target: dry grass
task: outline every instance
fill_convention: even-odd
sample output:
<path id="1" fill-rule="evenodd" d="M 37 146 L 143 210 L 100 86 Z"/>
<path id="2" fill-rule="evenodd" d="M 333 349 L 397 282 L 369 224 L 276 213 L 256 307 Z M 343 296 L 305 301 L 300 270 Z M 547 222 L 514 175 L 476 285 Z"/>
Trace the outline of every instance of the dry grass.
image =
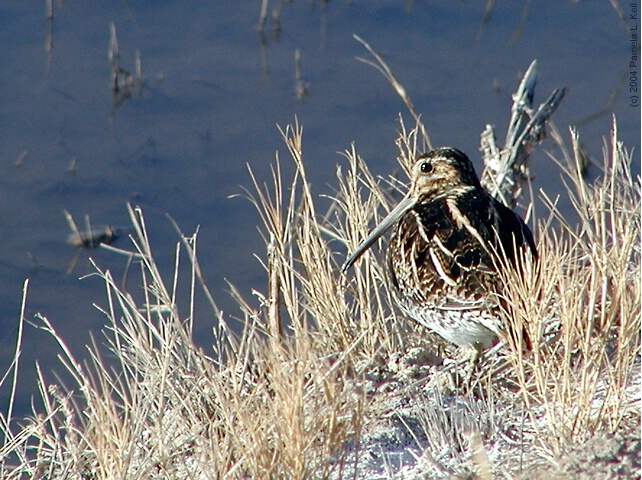
<path id="1" fill-rule="evenodd" d="M 257 308 L 236 294 L 245 320 L 242 335 L 234 335 L 203 284 L 196 254 L 196 234 L 177 243 L 175 275 L 166 282 L 154 261 L 141 210 L 131 209 L 133 251 L 123 252 L 138 269 L 129 284 L 143 285 L 142 291 L 129 291 L 115 282 L 109 272 L 94 266 L 106 287 L 104 343 L 115 361 L 105 361 L 106 347 L 93 342 L 87 362 L 80 363 L 44 316 L 35 320 L 60 344 L 62 364 L 74 380 L 69 385 L 47 381 L 48 371 L 38 368 L 41 402 L 29 419 L 13 419 L 11 402 L 1 419 L 0 474 L 2 478 L 89 478 L 93 479 L 178 478 L 409 478 L 467 476 L 514 478 L 542 464 L 556 465 L 560 455 L 599 432 L 609 435 L 639 420 L 638 387 L 640 364 L 640 181 L 631 176 L 629 155 L 617 140 L 616 127 L 604 150 L 603 175 L 592 186 L 581 175 L 577 134 L 571 136 L 572 156 L 559 160 L 580 224 L 570 226 L 549 199 L 551 215 L 537 222 L 540 260 L 522 276 L 506 276 L 506 297 L 517 332 L 524 324 L 535 341 L 533 352 L 526 353 L 507 335 L 507 345 L 480 374 L 477 395 L 444 389 L 425 332 L 395 315 L 376 252 L 366 253 L 349 278 L 338 274 L 345 250 L 354 249 L 400 186 L 398 180 L 375 180 L 354 149 L 345 152 L 345 165 L 337 170 L 338 185 L 330 210 L 321 214 L 306 175 L 301 145 L 302 129 L 297 124 L 281 132 L 297 171 L 286 184 L 276 161 L 270 186 L 251 175 L 255 188 L 247 193 L 260 212 L 266 246 L 266 285 Z M 213 334 L 214 354 L 207 356 L 192 339 L 193 302 L 202 287 L 220 321 Z M 416 155 L 417 129 L 408 132 L 401 123 L 398 161 L 405 168 Z M 190 311 L 179 313 L 176 296 L 181 282 L 190 283 Z M 21 340 L 19 336 L 15 365 L 0 385 L 15 390 Z M 391 444 L 403 435 L 406 443 Z"/>
<path id="2" fill-rule="evenodd" d="M 321 335 L 307 327 L 308 308 L 302 308 L 295 289 L 290 298 L 282 298 L 291 317 L 294 334 L 280 340 L 265 334 L 267 310 L 251 311 L 246 305 L 246 327 L 240 339 L 232 335 L 221 317 L 215 341 L 219 347 L 213 359 L 194 345 L 191 332 L 192 316 L 179 316 L 176 293 L 180 276 L 181 243 L 177 247 L 176 271 L 171 284 L 166 286 L 154 263 L 141 211 L 129 209 L 136 232 L 135 251 L 128 254 L 139 264 L 144 296 L 140 300 L 116 285 L 109 272 L 96 267 L 96 272 L 105 282 L 108 302 L 104 312 L 109 322 L 105 334 L 108 347 L 117 362 L 108 365 L 96 343 L 89 347 L 90 362 L 79 363 L 45 317 L 39 316 L 41 326 L 61 344 L 61 360 L 73 379 L 73 386 L 50 385 L 38 369 L 44 411 L 24 421 L 15 434 L 16 425 L 10 415 L 3 419 L 2 478 L 186 478 L 261 478 L 326 476 L 342 467 L 341 460 L 347 442 L 357 443 L 364 402 L 347 381 L 346 363 L 322 350 Z M 191 282 L 193 298 L 199 279 L 196 261 L 185 280 Z M 190 258 L 194 258 L 195 236 L 182 242 Z M 280 272 L 293 279 L 297 276 L 283 267 Z"/>
<path id="3" fill-rule="evenodd" d="M 560 164 L 567 187 L 567 192 L 579 220 L 578 226 L 569 224 L 547 195 L 543 195 L 559 228 L 553 229 L 548 221 L 538 223 L 540 262 L 522 277 L 507 274 L 505 285 L 512 308 L 510 318 L 517 329 L 525 324 L 531 336 L 535 340 L 533 352 L 525 357 L 515 343 L 512 350 L 524 400 L 531 414 L 543 408 L 545 430 L 540 435 L 555 454 L 562 453 L 567 445 L 585 441 L 601 430 L 615 431 L 630 410 L 630 401 L 634 396 L 633 374 L 639 378 L 641 295 L 640 270 L 640 181 L 632 177 L 630 155 L 617 140 L 617 127 L 614 120 L 611 140 L 605 143 L 600 178 L 590 186 L 584 179 L 578 133 L 572 130 L 571 137 L 574 155 Z"/>

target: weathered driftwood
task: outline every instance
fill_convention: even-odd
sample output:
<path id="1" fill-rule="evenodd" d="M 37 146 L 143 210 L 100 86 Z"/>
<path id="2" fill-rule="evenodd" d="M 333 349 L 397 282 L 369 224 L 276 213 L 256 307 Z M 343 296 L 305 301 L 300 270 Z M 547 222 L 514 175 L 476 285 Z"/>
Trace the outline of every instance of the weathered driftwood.
<path id="1" fill-rule="evenodd" d="M 500 149 L 497 144 L 494 128 L 489 124 L 481 135 L 481 148 L 483 152 L 485 168 L 481 177 L 481 183 L 490 193 L 511 208 L 515 206 L 522 192 L 523 185 L 529 180 L 529 165 L 530 155 L 533 150 L 544 138 L 546 122 L 554 114 L 565 94 L 564 88 L 554 90 L 546 101 L 535 110 L 532 105 L 537 77 L 537 62 L 535 59 L 526 71 L 517 91 L 513 96 L 512 116 L 508 128 L 504 147 Z"/>

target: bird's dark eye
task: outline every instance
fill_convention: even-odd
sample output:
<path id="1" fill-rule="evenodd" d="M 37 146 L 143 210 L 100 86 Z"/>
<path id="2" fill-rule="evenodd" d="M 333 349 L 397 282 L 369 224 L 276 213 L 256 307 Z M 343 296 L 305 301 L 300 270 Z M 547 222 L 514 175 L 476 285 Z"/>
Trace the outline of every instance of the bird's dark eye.
<path id="1" fill-rule="evenodd" d="M 433 165 L 429 162 L 423 162 L 420 167 L 422 173 L 430 173 L 433 169 Z"/>

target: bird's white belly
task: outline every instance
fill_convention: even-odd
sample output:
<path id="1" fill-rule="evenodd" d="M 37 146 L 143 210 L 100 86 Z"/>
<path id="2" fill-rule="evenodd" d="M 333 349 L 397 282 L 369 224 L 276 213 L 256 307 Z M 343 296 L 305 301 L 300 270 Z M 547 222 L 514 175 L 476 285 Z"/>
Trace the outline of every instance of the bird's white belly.
<path id="1" fill-rule="evenodd" d="M 428 308 L 415 305 L 403 309 L 408 316 L 423 326 L 433 331 L 449 342 L 461 347 L 475 348 L 480 347 L 484 349 L 489 348 L 497 343 L 499 334 L 499 320 L 486 310 L 447 310 Z"/>

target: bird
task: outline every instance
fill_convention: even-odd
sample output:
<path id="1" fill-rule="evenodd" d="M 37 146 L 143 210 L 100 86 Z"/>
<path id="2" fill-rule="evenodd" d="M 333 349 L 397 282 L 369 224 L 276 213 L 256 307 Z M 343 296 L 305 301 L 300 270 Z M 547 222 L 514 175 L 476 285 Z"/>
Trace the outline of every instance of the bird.
<path id="1" fill-rule="evenodd" d="M 394 301 L 405 316 L 417 322 L 452 344 L 472 351 L 470 368 L 474 369 L 482 351 L 498 344 L 502 329 L 499 313 L 501 306 L 502 286 L 499 273 L 500 268 L 519 268 L 521 256 L 536 259 L 538 254 L 531 230 L 518 215 L 487 192 L 481 184 L 470 159 L 460 150 L 450 147 L 441 147 L 419 156 L 411 168 L 411 184 L 407 194 L 345 261 L 341 271 L 345 273 L 387 230 L 393 229 L 387 245 L 386 262 L 387 282 L 391 288 Z"/>

